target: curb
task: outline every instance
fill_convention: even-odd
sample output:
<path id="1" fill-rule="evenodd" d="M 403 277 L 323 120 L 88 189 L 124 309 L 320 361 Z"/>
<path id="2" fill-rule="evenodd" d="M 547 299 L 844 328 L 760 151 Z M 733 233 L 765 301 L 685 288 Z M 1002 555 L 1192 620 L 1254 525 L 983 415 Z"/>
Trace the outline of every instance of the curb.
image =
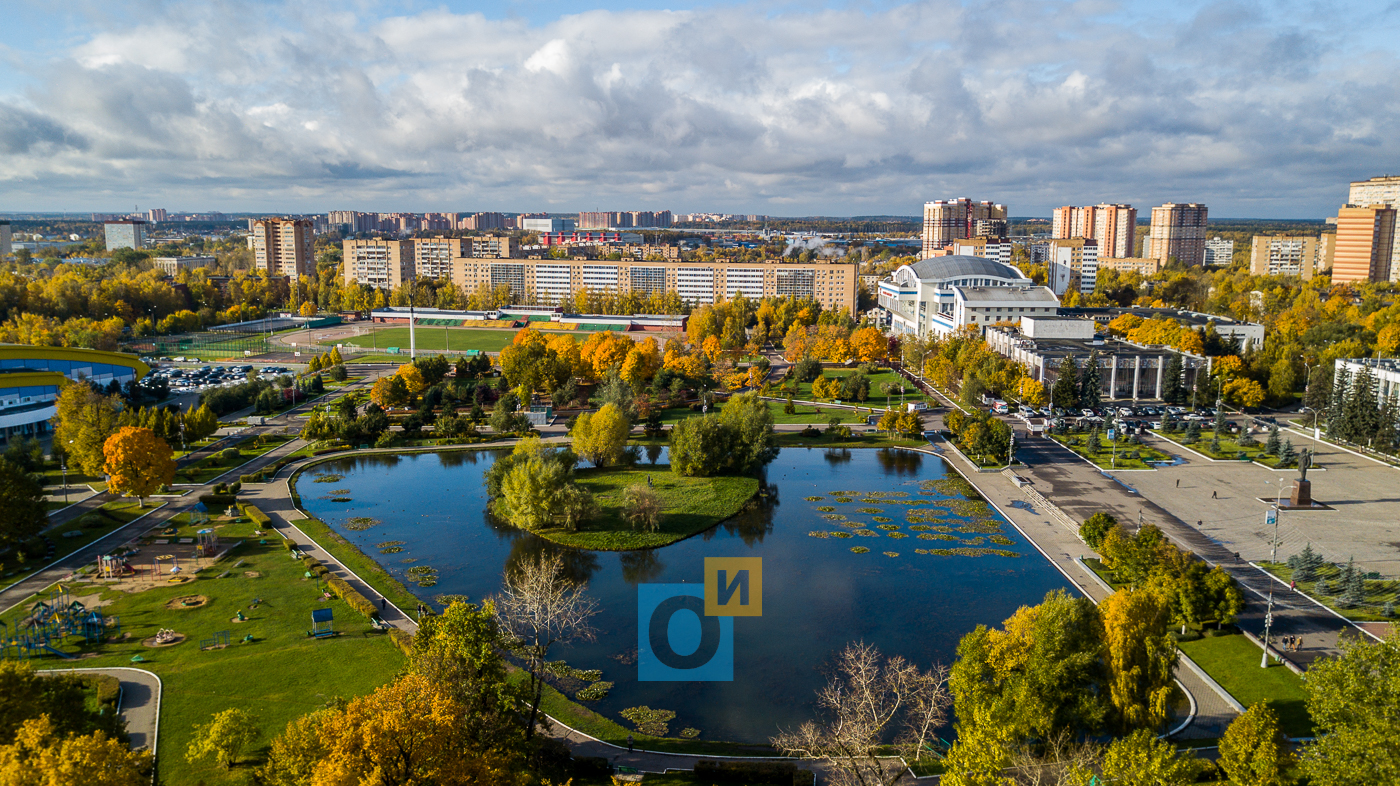
<path id="1" fill-rule="evenodd" d="M 163 698 L 163 682 L 159 676 L 153 672 L 147 670 L 130 667 L 110 667 L 55 669 L 45 669 L 44 672 L 93 672 L 128 671 L 148 675 L 154 679 L 156 683 L 155 712 L 155 720 L 150 747 L 153 763 L 156 758 L 160 723 L 160 717 Z"/>

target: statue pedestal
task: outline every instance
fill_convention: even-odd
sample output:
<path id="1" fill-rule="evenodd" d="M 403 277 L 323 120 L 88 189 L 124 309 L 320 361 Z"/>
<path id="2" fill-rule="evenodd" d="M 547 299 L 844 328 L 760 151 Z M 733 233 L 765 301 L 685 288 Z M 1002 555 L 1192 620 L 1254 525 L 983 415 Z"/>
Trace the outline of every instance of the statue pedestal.
<path id="1" fill-rule="evenodd" d="M 1312 507 L 1313 504 L 1310 491 L 1310 481 L 1306 480 L 1294 480 L 1292 490 L 1290 496 L 1290 507 Z"/>

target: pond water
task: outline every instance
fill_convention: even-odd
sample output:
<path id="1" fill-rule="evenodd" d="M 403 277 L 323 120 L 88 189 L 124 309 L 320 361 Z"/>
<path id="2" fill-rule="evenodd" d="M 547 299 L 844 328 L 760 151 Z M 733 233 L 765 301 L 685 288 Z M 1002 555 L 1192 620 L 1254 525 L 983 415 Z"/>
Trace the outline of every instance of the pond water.
<path id="1" fill-rule="evenodd" d="M 949 486 L 959 480 L 937 457 L 908 451 L 784 448 L 764 474 L 778 501 L 744 513 L 694 538 L 655 551 L 622 553 L 565 550 L 530 534 L 488 522 L 483 476 L 500 451 L 356 457 L 320 465 L 302 476 L 299 487 L 304 507 L 397 574 L 424 600 L 451 593 L 478 601 L 497 591 L 506 566 L 546 550 L 563 552 L 569 570 L 600 603 L 597 640 L 560 649 L 550 655 L 580 669 L 602 669 L 603 679 L 615 683 L 608 697 L 587 705 L 629 728 L 618 712 L 639 705 L 677 712 L 669 733 L 693 726 L 706 738 L 762 743 L 779 728 L 792 727 L 811 717 L 814 693 L 824 681 L 823 669 L 846 643 L 863 640 L 924 667 L 953 660 L 958 639 L 979 624 L 997 625 L 1021 605 L 1038 603 L 1047 591 L 1068 587 L 1063 577 L 986 503 L 971 503 Z M 705 557 L 762 557 L 763 616 L 734 618 L 732 682 L 643 682 L 637 680 L 638 584 L 702 584 Z M 406 573 L 419 565 L 437 570 L 437 586 L 418 589 Z M 687 623 L 698 629 L 695 617 L 683 612 L 673 617 L 670 629 L 680 655 Z M 975 556 L 915 552 L 958 548 L 1006 552 Z M 377 544 L 391 543 L 402 551 L 382 555 Z M 665 462 L 664 450 L 650 449 L 647 459 Z M 838 498 L 837 491 L 860 492 Z"/>

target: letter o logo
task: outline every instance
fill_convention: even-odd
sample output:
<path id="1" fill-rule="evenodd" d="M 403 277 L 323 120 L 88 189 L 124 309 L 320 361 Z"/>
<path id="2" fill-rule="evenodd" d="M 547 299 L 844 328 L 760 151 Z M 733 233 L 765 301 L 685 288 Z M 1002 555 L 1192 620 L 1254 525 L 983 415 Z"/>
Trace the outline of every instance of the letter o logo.
<path id="1" fill-rule="evenodd" d="M 691 595 L 681 595 L 668 598 L 660 602 L 652 612 L 648 625 L 648 640 L 652 652 L 660 663 L 672 669 L 687 670 L 699 668 L 709 662 L 717 654 L 721 641 L 721 627 L 718 618 L 704 615 L 705 605 L 704 598 Z M 679 611 L 691 611 L 700 622 L 701 636 L 699 644 L 693 654 L 679 655 L 671 646 L 668 635 L 670 620 Z"/>

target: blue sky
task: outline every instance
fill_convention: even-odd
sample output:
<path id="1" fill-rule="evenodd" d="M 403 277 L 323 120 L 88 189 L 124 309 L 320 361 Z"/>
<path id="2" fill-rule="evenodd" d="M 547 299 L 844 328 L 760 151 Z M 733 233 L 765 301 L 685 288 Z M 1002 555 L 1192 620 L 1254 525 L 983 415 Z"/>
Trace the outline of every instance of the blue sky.
<path id="1" fill-rule="evenodd" d="M 224 211 L 661 209 L 802 215 L 917 214 L 924 200 L 962 196 L 1006 202 L 1014 215 L 1045 215 L 1059 203 L 1204 201 L 1215 216 L 1324 217 L 1344 201 L 1347 181 L 1400 171 L 1400 3 L 1254 2 L 1121 3 L 1110 0 L 1028 0 L 835 3 L 765 2 L 710 4 L 636 0 L 603 6 L 556 0 L 493 0 L 489 2 L 48 2 L 11 0 L 0 42 L 0 211 L 129 209 L 133 206 Z"/>

